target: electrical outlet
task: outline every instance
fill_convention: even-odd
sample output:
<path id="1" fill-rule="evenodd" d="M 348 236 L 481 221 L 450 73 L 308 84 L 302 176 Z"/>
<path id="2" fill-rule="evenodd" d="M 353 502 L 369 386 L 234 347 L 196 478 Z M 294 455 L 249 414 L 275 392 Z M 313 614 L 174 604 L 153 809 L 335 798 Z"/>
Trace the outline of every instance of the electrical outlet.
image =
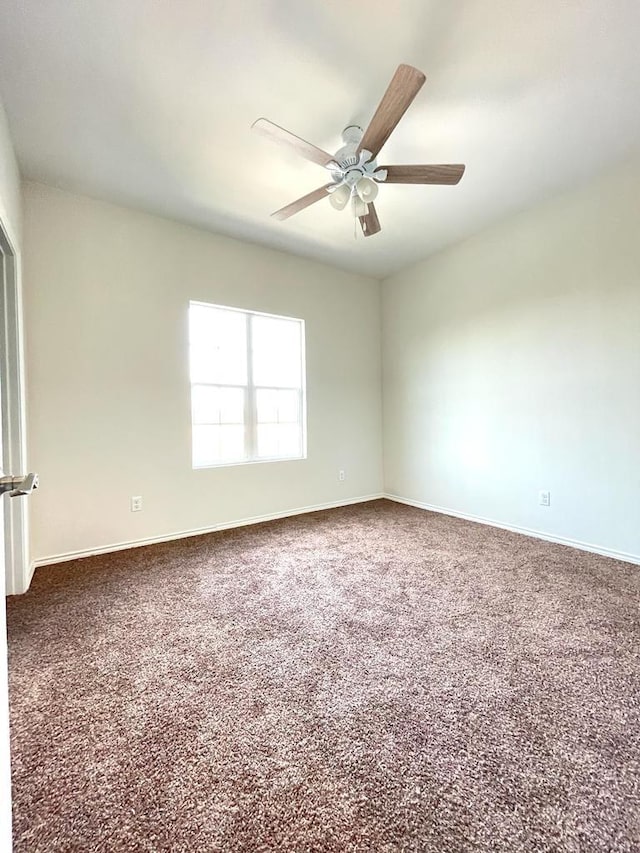
<path id="1" fill-rule="evenodd" d="M 344 470 L 339 470 L 338 475 L 338 480 L 341 482 L 345 481 L 346 478 L 346 474 Z"/>
<path id="2" fill-rule="evenodd" d="M 142 496 L 132 496 L 130 500 L 130 506 L 131 512 L 138 512 L 142 510 Z"/>
<path id="3" fill-rule="evenodd" d="M 550 491 L 539 491 L 539 503 L 541 506 L 550 507 Z"/>

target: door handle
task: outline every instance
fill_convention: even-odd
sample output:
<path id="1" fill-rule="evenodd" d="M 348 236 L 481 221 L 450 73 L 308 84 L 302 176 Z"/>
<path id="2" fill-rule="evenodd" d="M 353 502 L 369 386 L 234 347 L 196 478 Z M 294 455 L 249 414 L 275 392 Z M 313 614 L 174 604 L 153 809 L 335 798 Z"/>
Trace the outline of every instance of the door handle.
<path id="1" fill-rule="evenodd" d="M 37 489 L 39 485 L 39 476 L 35 473 L 30 473 L 23 476 L 8 476 L 0 477 L 0 494 L 8 492 L 10 497 L 22 496 L 31 494 L 33 490 Z"/>

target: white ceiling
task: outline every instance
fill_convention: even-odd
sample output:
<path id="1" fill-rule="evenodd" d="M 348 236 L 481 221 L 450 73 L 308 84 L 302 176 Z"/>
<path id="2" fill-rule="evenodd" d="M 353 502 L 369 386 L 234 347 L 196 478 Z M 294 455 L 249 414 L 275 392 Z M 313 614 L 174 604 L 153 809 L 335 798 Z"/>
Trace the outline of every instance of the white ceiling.
<path id="1" fill-rule="evenodd" d="M 499 218 L 582 181 L 640 144 L 640 2 L 634 0 L 323 0 L 3 0 L 0 33 L 0 89 L 24 176 L 157 213 L 381 278 Z M 269 213 L 327 181 L 323 170 L 250 131 L 251 122 L 263 115 L 331 152 L 339 148 L 341 128 L 352 122 L 367 123 L 398 63 L 413 63 L 427 74 L 427 82 L 378 159 L 382 163 L 467 163 L 467 173 L 458 187 L 382 186 L 376 204 L 383 229 L 378 236 L 354 239 L 353 219 L 321 202 L 283 223 L 269 219 Z"/>

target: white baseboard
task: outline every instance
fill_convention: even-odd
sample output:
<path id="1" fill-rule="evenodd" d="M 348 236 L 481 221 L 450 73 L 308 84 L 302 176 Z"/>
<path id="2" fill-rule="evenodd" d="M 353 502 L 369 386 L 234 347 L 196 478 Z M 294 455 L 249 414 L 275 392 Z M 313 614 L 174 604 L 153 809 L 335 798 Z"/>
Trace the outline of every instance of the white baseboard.
<path id="1" fill-rule="evenodd" d="M 530 537 L 571 547 L 580 550 L 589 552 L 635 564 L 640 565 L 640 556 L 603 547 L 555 535 L 548 534 L 537 530 L 510 525 L 495 520 L 460 512 L 447 508 L 429 504 L 392 494 L 386 493 L 382 496 L 389 500 L 428 511 L 446 515 L 506 530 Z"/>
<path id="2" fill-rule="evenodd" d="M 429 504 L 388 493 L 378 493 L 340 501 L 336 501 L 235 520 L 205 527 L 175 532 L 166 535 L 115 543 L 99 547 L 58 554 L 32 561 L 26 591 L 36 568 L 77 559 L 201 535 L 238 527 L 246 526 L 318 511 L 337 508 L 379 499 L 386 499 L 432 512 L 451 516 L 574 548 L 631 563 L 640 565 L 640 556 L 605 548 L 588 543 L 548 534 L 537 530 L 506 524 L 495 520 L 460 512 L 447 508 Z"/>
<path id="3" fill-rule="evenodd" d="M 25 588 L 19 591 L 21 594 L 27 592 L 30 586 L 37 565 L 35 561 L 31 561 L 25 580 Z"/>
<path id="4" fill-rule="evenodd" d="M 165 535 L 110 544 L 93 548 L 58 554 L 34 560 L 31 565 L 30 581 L 36 568 L 40 567 L 98 555 L 211 533 L 228 529 L 256 524 L 323 510 L 337 508 L 384 498 L 384 494 L 379 493 L 354 498 L 298 508 L 289 510 L 225 522 L 205 527 L 175 532 Z"/>

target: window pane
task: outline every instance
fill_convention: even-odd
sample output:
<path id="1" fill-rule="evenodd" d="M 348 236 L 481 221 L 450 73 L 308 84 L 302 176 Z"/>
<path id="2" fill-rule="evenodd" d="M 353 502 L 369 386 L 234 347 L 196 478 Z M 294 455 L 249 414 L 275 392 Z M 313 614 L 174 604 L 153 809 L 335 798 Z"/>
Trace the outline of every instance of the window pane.
<path id="1" fill-rule="evenodd" d="M 253 378 L 256 385 L 269 386 L 301 387 L 301 326 L 300 321 L 266 317 L 256 315 L 252 317 L 252 348 Z"/>
<path id="2" fill-rule="evenodd" d="M 246 315 L 239 312 L 192 304 L 190 308 L 190 349 L 191 383 L 233 384 L 240 385 L 246 384 L 247 377 L 246 328 Z"/>
<path id="3" fill-rule="evenodd" d="M 193 385 L 192 391 L 193 424 L 216 424 L 221 423 L 244 424 L 244 410 L 245 392 L 243 388 L 232 388 L 197 385 Z"/>
<path id="4" fill-rule="evenodd" d="M 224 462 L 242 461 L 245 457 L 244 444 L 244 426 L 228 425 L 205 426 L 199 425 L 193 425 L 193 464 L 197 466 L 217 464 Z"/>
<path id="5" fill-rule="evenodd" d="M 256 394 L 257 416 L 258 423 L 299 423 L 299 392 L 291 390 L 257 389 Z"/>
<path id="6" fill-rule="evenodd" d="M 301 455 L 301 441 L 300 428 L 296 425 L 266 424 L 257 426 L 258 448 L 258 456 L 262 458 L 285 457 L 295 457 Z"/>
<path id="7" fill-rule="evenodd" d="M 256 394 L 257 418 L 258 423 L 276 423 L 278 419 L 278 391 L 269 389 L 257 389 Z"/>
<path id="8" fill-rule="evenodd" d="M 215 424 L 219 422 L 219 389 L 214 387 L 202 386 L 192 386 L 192 412 L 194 424 Z"/>
<path id="9" fill-rule="evenodd" d="M 299 420 L 299 391 L 282 390 L 278 392 L 278 423 L 297 423 Z"/>
<path id="10" fill-rule="evenodd" d="M 224 424 L 244 424 L 245 391 L 241 388 L 220 388 L 219 392 L 220 396 L 220 422 Z"/>
<path id="11" fill-rule="evenodd" d="M 219 440 L 218 433 L 219 427 L 205 426 L 194 425 L 192 429 L 193 455 L 193 465 L 201 465 L 214 464 L 219 461 Z"/>
<path id="12" fill-rule="evenodd" d="M 245 458 L 244 441 L 244 426 L 232 425 L 222 425 L 220 428 L 220 453 L 222 459 L 233 461 Z"/>
<path id="13" fill-rule="evenodd" d="M 279 455 L 288 456 L 299 456 L 301 453 L 301 441 L 300 428 L 296 425 L 279 425 Z"/>
<path id="14" fill-rule="evenodd" d="M 258 425 L 257 430 L 257 452 L 259 457 L 274 457 L 278 455 L 278 426 L 269 424 L 267 425 Z"/>

